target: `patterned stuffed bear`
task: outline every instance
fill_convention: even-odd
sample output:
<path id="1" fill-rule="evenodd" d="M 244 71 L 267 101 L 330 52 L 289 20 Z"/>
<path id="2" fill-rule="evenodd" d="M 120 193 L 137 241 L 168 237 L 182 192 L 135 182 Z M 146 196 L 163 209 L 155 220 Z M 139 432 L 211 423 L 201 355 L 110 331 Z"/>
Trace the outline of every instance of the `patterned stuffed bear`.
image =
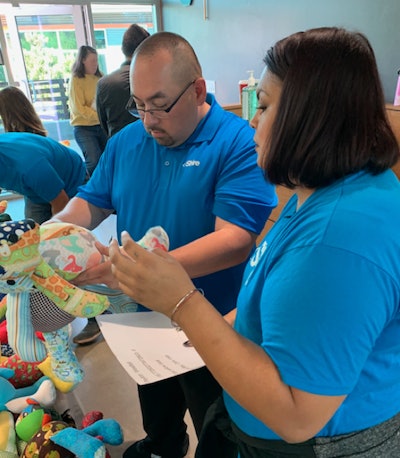
<path id="1" fill-rule="evenodd" d="M 53 375 L 55 386 L 57 381 L 66 384 L 61 391 L 68 391 L 83 379 L 83 371 L 69 343 L 68 324 L 76 317 L 93 317 L 99 315 L 109 307 L 110 303 L 106 295 L 82 289 L 69 282 L 86 269 L 103 262 L 103 258 L 95 246 L 96 238 L 89 230 L 69 223 L 54 223 L 40 226 L 30 219 L 0 223 L 0 293 L 7 293 L 7 309 L 6 314 L 9 345 L 23 361 L 40 361 L 42 372 L 49 376 Z M 161 227 L 150 228 L 140 242 L 147 249 L 155 244 L 168 250 L 168 237 Z M 41 339 L 36 336 L 40 333 Z"/>

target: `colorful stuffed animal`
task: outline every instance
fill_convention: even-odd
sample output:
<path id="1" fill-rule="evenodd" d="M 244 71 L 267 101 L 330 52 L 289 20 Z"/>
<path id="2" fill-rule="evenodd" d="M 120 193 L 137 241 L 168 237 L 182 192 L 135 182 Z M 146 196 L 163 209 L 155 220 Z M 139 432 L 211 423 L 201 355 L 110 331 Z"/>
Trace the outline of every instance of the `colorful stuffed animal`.
<path id="1" fill-rule="evenodd" d="M 54 418 L 54 414 L 46 415 L 46 410 L 37 405 L 26 409 L 16 421 L 16 435 L 25 441 L 21 450 L 21 458 L 31 458 L 35 456 L 50 456 L 66 458 L 76 457 L 81 458 L 101 458 L 109 456 L 105 444 L 120 445 L 123 441 L 123 434 L 120 426 L 114 419 L 103 419 L 103 414 L 97 411 L 89 412 L 83 419 L 81 429 L 77 429 L 75 425 L 72 426 L 59 418 Z"/>
<path id="2" fill-rule="evenodd" d="M 14 425 L 14 414 L 19 414 L 27 405 L 29 400 L 32 399 L 44 406 L 49 407 L 53 405 L 56 399 L 56 390 L 52 383 L 47 377 L 43 377 L 28 387 L 17 389 L 7 380 L 14 375 L 14 371 L 7 368 L 0 368 L 0 454 L 1 458 L 18 458 L 16 442 L 16 435 Z"/>
<path id="3" fill-rule="evenodd" d="M 85 291 L 73 285 L 60 274 L 70 279 L 86 269 L 102 261 L 102 257 L 95 246 L 96 239 L 90 231 L 71 224 L 58 223 L 40 227 L 32 220 L 27 220 L 4 222 L 0 224 L 0 291 L 7 294 L 7 306 L 6 317 L 9 344 L 23 361 L 35 361 L 42 362 L 49 356 L 51 373 L 58 379 L 69 384 L 68 389 L 75 387 L 83 378 L 83 372 L 69 343 L 68 324 L 77 316 L 91 317 L 100 314 L 110 305 L 106 296 Z M 42 340 L 37 337 L 37 332 L 41 332 Z"/>
<path id="4" fill-rule="evenodd" d="M 69 282 L 85 270 L 104 261 L 95 245 L 96 239 L 91 232 L 79 226 L 67 223 L 55 223 L 39 226 L 32 220 L 0 222 L 0 293 L 7 293 L 7 309 L 6 313 L 8 337 L 9 344 L 23 361 L 32 362 L 40 362 L 39 369 L 52 380 L 58 389 L 65 392 L 70 391 L 83 379 L 83 371 L 69 343 L 68 324 L 76 317 L 93 317 L 102 313 L 110 304 L 106 294 L 85 290 L 74 285 Z M 168 248 L 168 236 L 162 228 L 158 226 L 150 229 L 138 243 L 149 249 L 156 247 Z M 38 333 L 42 336 L 42 340 L 37 337 Z"/>
<path id="5" fill-rule="evenodd" d="M 46 407 L 51 407 L 54 403 L 56 399 L 56 391 L 54 385 L 48 377 L 44 376 L 28 387 L 20 388 L 16 388 L 7 380 L 14 375 L 14 371 L 12 369 L 4 368 L 0 368 L 0 412 L 5 410 L 10 412 L 19 414 L 27 405 L 28 399 L 33 399 L 37 402 Z"/>
<path id="6" fill-rule="evenodd" d="M 30 362 L 22 361 L 18 355 L 14 354 L 8 357 L 4 356 L 0 356 L 0 368 L 6 368 L 14 370 L 14 375 L 7 380 L 16 388 L 20 388 L 27 387 L 32 385 L 38 380 L 45 375 L 45 371 L 41 371 L 39 367 L 40 363 L 36 362 Z"/>

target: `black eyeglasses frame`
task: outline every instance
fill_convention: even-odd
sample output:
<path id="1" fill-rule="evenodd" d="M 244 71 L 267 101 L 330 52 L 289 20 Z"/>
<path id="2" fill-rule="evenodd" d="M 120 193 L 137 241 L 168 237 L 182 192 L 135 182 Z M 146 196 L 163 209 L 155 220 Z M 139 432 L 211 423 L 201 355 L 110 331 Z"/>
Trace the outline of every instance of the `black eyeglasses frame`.
<path id="1" fill-rule="evenodd" d="M 175 106 L 188 89 L 195 83 L 197 78 L 189 83 L 177 97 L 170 106 L 165 109 L 158 108 L 148 109 L 141 109 L 137 108 L 133 96 L 131 96 L 125 108 L 130 114 L 136 118 L 143 119 L 146 113 L 148 113 L 153 116 L 160 118 L 167 117 L 170 112 Z M 136 106 L 132 107 L 133 103 Z"/>

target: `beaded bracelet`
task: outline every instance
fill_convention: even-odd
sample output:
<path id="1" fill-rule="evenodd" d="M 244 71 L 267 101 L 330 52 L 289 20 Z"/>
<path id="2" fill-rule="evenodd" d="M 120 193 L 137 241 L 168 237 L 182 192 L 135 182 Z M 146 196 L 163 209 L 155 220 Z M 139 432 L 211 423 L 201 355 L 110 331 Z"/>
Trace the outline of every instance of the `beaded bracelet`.
<path id="1" fill-rule="evenodd" d="M 180 327 L 173 319 L 174 316 L 184 303 L 188 301 L 191 297 L 193 295 L 197 292 L 200 292 L 204 297 L 204 291 L 200 288 L 194 288 L 187 293 L 178 301 L 173 310 L 170 316 L 171 323 L 173 327 L 177 328 L 177 330 L 180 330 Z"/>

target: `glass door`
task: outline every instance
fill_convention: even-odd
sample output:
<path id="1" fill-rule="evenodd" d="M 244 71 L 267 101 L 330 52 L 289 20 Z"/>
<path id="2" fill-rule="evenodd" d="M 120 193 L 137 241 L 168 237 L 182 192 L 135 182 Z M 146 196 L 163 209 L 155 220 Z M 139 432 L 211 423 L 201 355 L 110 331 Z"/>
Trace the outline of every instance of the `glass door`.
<path id="1" fill-rule="evenodd" d="M 105 75 L 116 69 L 122 64 L 125 59 L 121 50 L 121 46 L 123 35 L 127 28 L 132 24 L 136 23 L 147 30 L 151 34 L 158 30 L 157 15 L 155 6 L 151 4 L 131 5 L 133 4 L 119 4 L 91 3 L 91 16 L 93 24 L 94 36 L 94 46 L 97 50 L 99 54 L 100 68 Z"/>
<path id="2" fill-rule="evenodd" d="M 5 37 L 3 31 L 3 27 L 0 25 L 0 89 L 5 86 L 9 84 L 10 78 L 6 69 L 10 68 L 8 57 L 6 42 Z M 0 22 L 1 24 L 2 18 L 0 15 Z"/>
<path id="3" fill-rule="evenodd" d="M 122 36 L 127 28 L 133 23 L 137 23 L 152 33 L 161 29 L 161 0 L 145 0 L 140 3 L 132 1 L 128 3 L 90 3 L 70 5 L 66 4 L 36 4 L 20 2 L 12 5 L 0 1 L 0 85 L 0 89 L 8 84 L 14 84 L 20 87 L 31 100 L 51 137 L 59 141 L 65 141 L 80 152 L 73 138 L 73 132 L 69 122 L 67 86 L 78 47 L 87 44 L 96 48 L 99 54 L 99 66 L 105 75 L 118 68 L 124 60 L 121 49 Z"/>
<path id="4" fill-rule="evenodd" d="M 39 5 L 25 4 L 14 7 L 10 6 L 2 8 L 2 29 L 7 49 L 7 53 L 10 58 L 10 83 L 17 85 L 30 99 L 48 131 L 49 136 L 59 141 L 71 142 L 73 138 L 72 129 L 69 123 L 69 116 L 67 94 L 67 86 L 69 78 L 79 41 L 85 42 L 85 29 L 80 6 L 64 5 Z"/>

